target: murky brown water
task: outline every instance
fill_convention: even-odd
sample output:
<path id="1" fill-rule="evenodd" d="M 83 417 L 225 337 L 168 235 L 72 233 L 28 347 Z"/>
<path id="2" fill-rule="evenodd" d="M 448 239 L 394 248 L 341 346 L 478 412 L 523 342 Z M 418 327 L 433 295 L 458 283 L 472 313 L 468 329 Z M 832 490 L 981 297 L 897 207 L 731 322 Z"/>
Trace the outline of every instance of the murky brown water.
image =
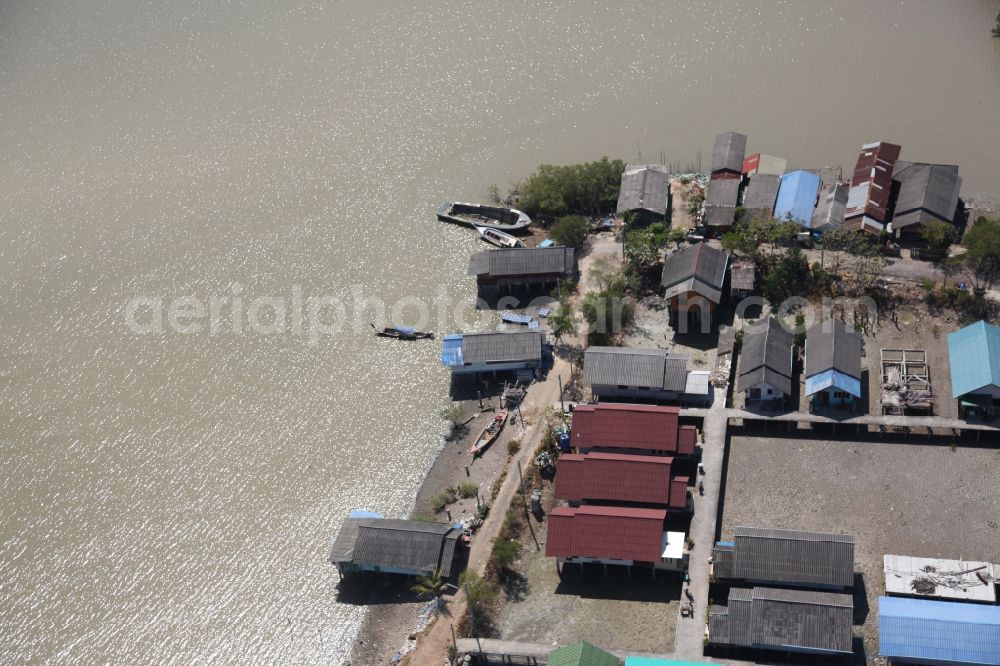
<path id="1" fill-rule="evenodd" d="M 134 335 L 125 324 L 125 304 L 131 297 L 232 296 L 238 284 L 244 297 L 308 295 L 351 297 L 356 286 L 391 303 L 406 296 L 468 298 L 467 255 L 480 246 L 470 233 L 434 222 L 432 208 L 443 198 L 481 199 L 488 184 L 519 178 L 541 161 L 565 162 L 607 155 L 686 164 L 707 161 L 714 133 L 735 128 L 750 135 L 749 148 L 788 157 L 792 166 L 851 166 L 860 143 L 883 138 L 903 143 L 905 159 L 960 163 L 967 194 L 1000 195 L 1000 42 L 988 35 L 997 2 L 865 2 L 678 2 L 659 11 L 648 5 L 420 2 L 404 10 L 391 3 L 155 2 L 84 0 L 71 3 L 10 1 L 0 4 L 0 269 L 2 279 L 0 421 L 4 466 L 0 481 L 0 661 L 29 663 L 339 663 L 363 611 L 335 603 L 336 573 L 324 562 L 328 543 L 347 508 L 362 506 L 402 515 L 438 446 L 447 382 L 436 344 L 380 345 L 361 329 L 312 344 L 303 332 L 269 336 L 246 333 Z"/>

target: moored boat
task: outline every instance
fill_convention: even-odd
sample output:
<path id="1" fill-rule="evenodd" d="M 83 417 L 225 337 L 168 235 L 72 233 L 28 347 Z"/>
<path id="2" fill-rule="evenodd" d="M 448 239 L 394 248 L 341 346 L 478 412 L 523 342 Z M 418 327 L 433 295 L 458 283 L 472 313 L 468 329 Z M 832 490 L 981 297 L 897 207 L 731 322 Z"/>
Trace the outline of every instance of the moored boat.
<path id="1" fill-rule="evenodd" d="M 439 220 L 471 227 L 484 227 L 507 232 L 521 230 L 527 228 L 532 222 L 530 217 L 517 209 L 472 203 L 452 202 L 446 202 L 437 208 L 437 216 Z"/>
<path id="2" fill-rule="evenodd" d="M 502 410 L 496 413 L 493 420 L 485 427 L 478 437 L 476 443 L 468 450 L 476 456 L 479 455 L 491 444 L 496 440 L 503 428 L 507 419 L 508 414 L 507 410 Z"/>
<path id="3" fill-rule="evenodd" d="M 481 227 L 476 228 L 484 240 L 500 247 L 508 248 L 525 247 L 524 243 L 515 237 L 502 231 L 489 227 Z"/>
<path id="4" fill-rule="evenodd" d="M 379 328 L 372 324 L 371 325 L 378 337 L 386 337 L 405 340 L 430 339 L 434 338 L 434 332 L 421 332 L 412 327 L 398 325 L 390 327 Z"/>

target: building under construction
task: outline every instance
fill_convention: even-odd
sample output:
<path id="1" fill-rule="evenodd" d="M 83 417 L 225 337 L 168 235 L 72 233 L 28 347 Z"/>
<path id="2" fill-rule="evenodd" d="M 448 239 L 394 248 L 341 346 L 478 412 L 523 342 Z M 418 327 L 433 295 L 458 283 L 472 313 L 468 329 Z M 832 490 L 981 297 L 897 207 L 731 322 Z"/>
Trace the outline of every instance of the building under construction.
<path id="1" fill-rule="evenodd" d="M 925 351 L 905 349 L 881 349 L 881 401 L 883 414 L 897 415 L 916 414 L 925 414 L 929 415 L 933 413 L 933 395 Z"/>

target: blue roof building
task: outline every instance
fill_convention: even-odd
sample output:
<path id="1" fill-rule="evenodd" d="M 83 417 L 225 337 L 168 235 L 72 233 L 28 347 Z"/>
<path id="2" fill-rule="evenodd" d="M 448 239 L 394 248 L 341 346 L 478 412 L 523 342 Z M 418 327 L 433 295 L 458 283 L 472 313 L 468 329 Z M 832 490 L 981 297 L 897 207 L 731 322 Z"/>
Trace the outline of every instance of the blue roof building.
<path id="1" fill-rule="evenodd" d="M 882 596 L 879 600 L 880 655 L 889 659 L 890 663 L 908 663 L 952 665 L 1000 665 L 1000 607 L 996 606 L 948 601 Z"/>
<path id="2" fill-rule="evenodd" d="M 799 170 L 782 175 L 774 210 L 774 218 L 784 220 L 790 215 L 792 220 L 806 227 L 811 227 L 821 181 L 818 175 L 809 171 Z"/>
<path id="3" fill-rule="evenodd" d="M 1000 329 L 983 321 L 979 321 L 948 335 L 948 345 L 953 397 L 959 400 L 960 413 L 964 415 L 983 412 L 1000 407 Z"/>

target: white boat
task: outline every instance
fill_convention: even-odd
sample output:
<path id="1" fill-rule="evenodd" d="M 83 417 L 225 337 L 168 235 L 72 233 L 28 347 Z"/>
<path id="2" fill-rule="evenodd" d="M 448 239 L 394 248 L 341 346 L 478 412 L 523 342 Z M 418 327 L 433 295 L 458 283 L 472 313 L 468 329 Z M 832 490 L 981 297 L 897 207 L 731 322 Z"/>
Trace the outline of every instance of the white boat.
<path id="1" fill-rule="evenodd" d="M 472 203 L 454 202 L 446 202 L 437 208 L 437 216 L 439 220 L 471 227 L 488 227 L 503 231 L 518 231 L 529 226 L 532 221 L 528 215 L 516 209 Z"/>
<path id="2" fill-rule="evenodd" d="M 525 247 L 524 243 L 516 237 L 501 231 L 488 227 L 476 227 L 478 231 L 484 240 L 500 247 L 508 248 Z"/>

